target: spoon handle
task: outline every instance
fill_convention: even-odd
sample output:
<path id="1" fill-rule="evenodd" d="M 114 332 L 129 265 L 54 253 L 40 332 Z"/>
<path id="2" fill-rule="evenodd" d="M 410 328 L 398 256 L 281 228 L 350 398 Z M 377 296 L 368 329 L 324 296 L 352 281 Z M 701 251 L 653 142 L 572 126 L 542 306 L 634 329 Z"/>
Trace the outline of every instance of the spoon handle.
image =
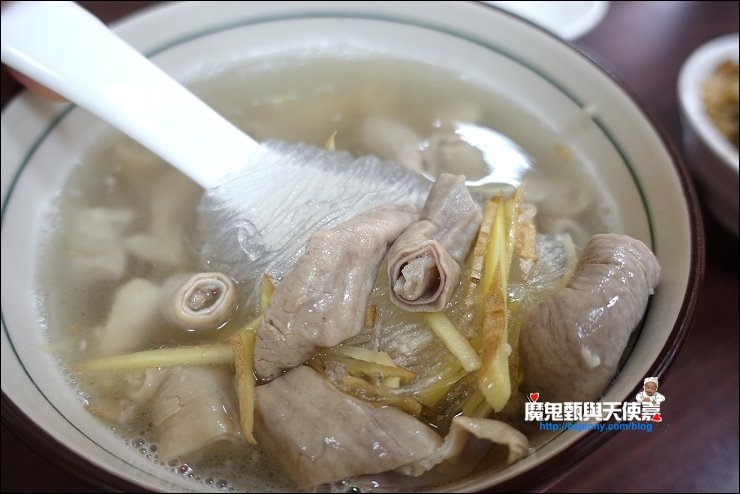
<path id="1" fill-rule="evenodd" d="M 2 61 L 8 65 L 96 115 L 136 140 L 206 188 L 210 188 L 231 172 L 239 170 L 258 146 L 256 142 L 221 116 L 107 28 L 101 21 L 73 2 L 61 1 L 41 1 L 37 2 L 12 2 L 2 7 Z"/>

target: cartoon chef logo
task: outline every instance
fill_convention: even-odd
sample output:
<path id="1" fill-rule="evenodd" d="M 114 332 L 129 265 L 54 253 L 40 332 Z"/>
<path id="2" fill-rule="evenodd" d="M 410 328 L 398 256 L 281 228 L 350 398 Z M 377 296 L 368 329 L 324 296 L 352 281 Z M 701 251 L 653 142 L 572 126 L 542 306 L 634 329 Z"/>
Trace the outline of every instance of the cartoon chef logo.
<path id="1" fill-rule="evenodd" d="M 661 422 L 662 418 L 660 410 L 660 406 L 663 401 L 665 401 L 665 397 L 658 392 L 659 383 L 657 377 L 648 377 L 644 379 L 643 390 L 637 393 L 635 400 L 641 404 L 642 420 L 646 420 L 656 422 Z"/>
<path id="2" fill-rule="evenodd" d="M 659 406 L 665 399 L 665 397 L 657 391 L 659 383 L 657 377 L 648 377 L 644 379 L 643 391 L 640 391 L 636 396 L 636 401 L 643 403 L 648 403 L 655 406 Z"/>

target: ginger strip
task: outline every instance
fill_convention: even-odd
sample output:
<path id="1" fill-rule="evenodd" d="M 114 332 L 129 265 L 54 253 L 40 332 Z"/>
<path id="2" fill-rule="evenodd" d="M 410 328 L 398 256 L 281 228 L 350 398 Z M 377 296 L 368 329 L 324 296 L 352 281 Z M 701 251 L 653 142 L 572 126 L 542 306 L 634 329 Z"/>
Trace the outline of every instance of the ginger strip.
<path id="1" fill-rule="evenodd" d="M 126 371 L 150 368 L 186 365 L 215 365 L 232 364 L 233 357 L 230 344 L 209 344 L 203 345 L 149 350 L 114 356 L 97 358 L 81 362 L 72 367 L 71 372 L 76 373 L 98 371 Z"/>
<path id="2" fill-rule="evenodd" d="M 444 344 L 448 349 L 457 359 L 466 371 L 471 372 L 479 369 L 481 365 L 481 361 L 478 355 L 469 342 L 459 331 L 443 312 L 429 312 L 423 314 L 424 319 L 435 334 Z"/>
<path id="3" fill-rule="evenodd" d="M 505 200 L 501 197 L 492 197 L 486 202 L 484 210 L 484 222 L 492 222 L 485 249 L 482 281 L 483 299 L 483 312 L 481 334 L 481 366 L 478 376 L 478 389 L 485 398 L 487 404 L 495 411 L 501 411 L 510 399 L 512 390 L 512 375 L 517 381 L 519 372 L 517 355 L 513 355 L 510 339 L 508 296 L 507 292 L 509 275 L 514 252 L 526 256 L 526 260 L 534 262 L 533 252 L 527 252 L 534 247 L 533 232 L 521 232 L 519 219 L 524 187 L 522 184 L 513 196 Z M 468 411 L 475 414 L 485 413 L 485 407 L 470 405 Z M 518 339 L 518 328 L 514 328 L 513 338 Z"/>
<path id="4" fill-rule="evenodd" d="M 231 338 L 231 344 L 235 369 L 236 388 L 237 392 L 239 412 L 239 421 L 242 434 L 246 441 L 251 444 L 257 443 L 253 433 L 254 423 L 255 391 L 256 380 L 254 374 L 253 356 L 255 339 L 256 335 L 254 331 L 240 330 Z"/>

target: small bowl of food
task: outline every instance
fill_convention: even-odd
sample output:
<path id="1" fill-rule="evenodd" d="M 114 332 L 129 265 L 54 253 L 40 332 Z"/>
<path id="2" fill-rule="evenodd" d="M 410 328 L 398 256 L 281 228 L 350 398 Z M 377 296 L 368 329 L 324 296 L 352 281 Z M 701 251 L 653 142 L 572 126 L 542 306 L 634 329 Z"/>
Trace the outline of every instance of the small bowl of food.
<path id="1" fill-rule="evenodd" d="M 2 416 L 76 471 L 111 489 L 174 492 L 463 492 L 537 489 L 584 458 L 628 422 L 643 430 L 660 427 L 659 405 L 634 398 L 647 381 L 651 397 L 674 359 L 690 326 L 702 276 L 703 240 L 696 197 L 682 165 L 628 93 L 591 61 L 554 35 L 481 2 L 401 3 L 225 3 L 217 10 L 203 2 L 160 5 L 117 24 L 116 32 L 260 144 L 263 157 L 296 145 L 314 160 L 303 169 L 287 159 L 245 169 L 244 179 L 207 191 L 156 155 L 80 108 L 23 94 L 5 108 L 2 118 Z M 219 194 L 237 194 L 245 216 L 223 215 Z M 348 166 L 325 166 L 338 154 Z"/>
<path id="2" fill-rule="evenodd" d="M 738 188 L 739 166 L 738 143 L 738 33 L 733 33 L 710 41 L 698 48 L 685 62 L 679 74 L 678 91 L 683 129 L 683 140 L 688 163 L 702 190 L 702 198 L 713 215 L 731 232 L 738 236 Z"/>

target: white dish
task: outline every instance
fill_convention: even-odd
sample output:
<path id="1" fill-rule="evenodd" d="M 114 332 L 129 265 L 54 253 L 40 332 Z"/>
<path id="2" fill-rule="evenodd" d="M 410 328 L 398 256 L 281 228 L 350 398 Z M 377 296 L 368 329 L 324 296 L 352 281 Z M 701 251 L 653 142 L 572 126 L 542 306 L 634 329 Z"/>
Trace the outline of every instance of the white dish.
<path id="1" fill-rule="evenodd" d="M 520 16 L 542 27 L 567 40 L 574 40 L 588 33 L 598 25 L 607 13 L 610 2 L 606 1 L 487 1 L 487 3 L 503 9 Z"/>
<path id="2" fill-rule="evenodd" d="M 436 64 L 460 73 L 505 96 L 561 136 L 573 159 L 591 171 L 599 182 L 607 185 L 621 218 L 615 224 L 620 232 L 638 238 L 654 250 L 663 269 L 661 284 L 653 298 L 632 353 L 605 396 L 605 401 L 624 401 L 633 396 L 645 376 L 662 376 L 675 356 L 690 324 L 701 276 L 702 242 L 693 192 L 675 158 L 634 101 L 598 67 L 559 39 L 511 16 L 477 3 L 440 2 L 423 9 L 408 3 L 347 2 L 187 2 L 158 6 L 128 19 L 116 27 L 117 32 L 179 80 L 188 81 L 251 57 L 284 52 L 302 53 L 343 48 L 408 57 Z M 154 465 L 88 415 L 44 350 L 44 335 L 38 322 L 42 319 L 34 302 L 39 240 L 48 226 L 45 207 L 80 159 L 110 128 L 78 108 L 43 101 L 25 93 L 6 107 L 2 117 L 2 392 L 34 426 L 59 443 L 53 454 L 80 458 L 77 467 L 108 486 L 165 491 L 200 491 L 203 486 Z M 423 487 L 433 491 L 471 492 L 491 488 L 532 490 L 579 461 L 610 435 L 569 431 L 506 470 L 489 472 L 483 465 L 465 479 L 449 484 Z"/>
<path id="3" fill-rule="evenodd" d="M 710 210 L 729 231 L 738 236 L 739 206 L 738 193 L 739 171 L 739 158 L 738 151 L 711 121 L 704 110 L 700 95 L 701 87 L 720 63 L 726 60 L 733 60 L 737 63 L 740 44 L 738 33 L 733 33 L 710 41 L 700 47 L 691 54 L 682 67 L 678 79 L 678 92 L 683 128 L 683 142 L 692 172 L 703 188 L 703 198 Z"/>

